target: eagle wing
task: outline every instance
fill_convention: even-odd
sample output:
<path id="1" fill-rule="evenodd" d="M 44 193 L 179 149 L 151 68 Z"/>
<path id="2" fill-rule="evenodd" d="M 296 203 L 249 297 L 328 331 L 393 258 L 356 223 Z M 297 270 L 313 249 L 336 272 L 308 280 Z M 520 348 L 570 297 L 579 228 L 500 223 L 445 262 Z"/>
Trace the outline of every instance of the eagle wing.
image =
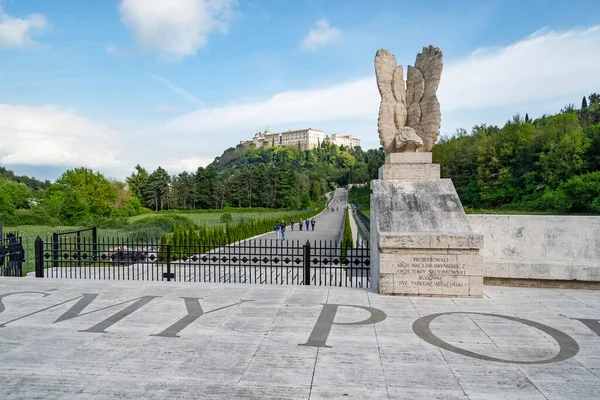
<path id="1" fill-rule="evenodd" d="M 402 67 L 398 67 L 395 56 L 385 49 L 377 50 L 375 58 L 375 67 L 377 84 L 381 97 L 378 121 L 378 130 L 381 144 L 386 154 L 394 152 L 395 144 L 395 138 L 398 131 L 398 122 L 406 119 L 406 111 L 404 91 L 404 83 L 402 71 Z M 401 98 L 400 102 L 396 99 Z"/>
<path id="2" fill-rule="evenodd" d="M 414 67 L 408 67 L 407 80 L 407 100 L 408 106 L 407 121 L 407 125 L 415 130 L 417 135 L 423 140 L 423 146 L 417 151 L 431 151 L 439 136 L 441 121 L 441 116 L 440 105 L 436 95 L 439 85 L 443 66 L 442 53 L 437 47 L 431 46 L 423 47 L 423 51 L 417 55 Z"/>

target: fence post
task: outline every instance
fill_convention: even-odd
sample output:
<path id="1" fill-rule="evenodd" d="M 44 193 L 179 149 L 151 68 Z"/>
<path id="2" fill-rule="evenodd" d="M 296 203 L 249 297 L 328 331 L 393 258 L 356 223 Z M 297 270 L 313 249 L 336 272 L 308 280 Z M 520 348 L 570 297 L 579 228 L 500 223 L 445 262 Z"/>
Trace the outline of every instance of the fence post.
<path id="1" fill-rule="evenodd" d="M 35 241 L 34 247 L 35 251 L 35 274 L 36 278 L 44 278 L 43 251 L 43 241 L 39 235 Z"/>
<path id="2" fill-rule="evenodd" d="M 58 237 L 58 233 L 54 232 L 52 236 L 53 257 L 53 267 L 56 272 L 58 268 L 58 260 L 59 256 L 58 254 L 59 248 Z"/>
<path id="3" fill-rule="evenodd" d="M 171 281 L 172 274 L 171 271 L 171 246 L 173 245 L 167 244 L 167 271 L 165 275 L 167 279 L 167 281 Z"/>
<path id="4" fill-rule="evenodd" d="M 79 230 L 77 233 L 77 241 L 76 239 L 77 247 L 77 263 L 80 267 L 81 263 L 81 233 Z"/>
<path id="5" fill-rule="evenodd" d="M 303 265 L 304 269 L 304 285 L 310 285 L 310 242 L 307 240 L 306 244 L 303 246 L 304 254 L 303 261 L 304 261 Z"/>
<path id="6" fill-rule="evenodd" d="M 91 261 L 92 259 L 94 263 L 97 259 L 97 229 L 98 228 L 94 227 L 92 229 L 92 256 Z"/>

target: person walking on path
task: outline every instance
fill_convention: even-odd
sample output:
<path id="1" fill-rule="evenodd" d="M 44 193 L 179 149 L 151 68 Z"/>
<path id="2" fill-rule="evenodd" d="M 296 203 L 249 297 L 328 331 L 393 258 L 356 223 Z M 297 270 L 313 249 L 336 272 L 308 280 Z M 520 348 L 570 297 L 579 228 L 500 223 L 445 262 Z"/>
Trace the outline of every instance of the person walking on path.
<path id="1" fill-rule="evenodd" d="M 302 218 L 300 218 L 299 223 L 299 228 L 301 232 L 303 228 L 303 222 Z"/>
<path id="2" fill-rule="evenodd" d="M 311 220 L 312 231 L 314 231 L 315 223 L 316 223 L 313 217 Z"/>
<path id="3" fill-rule="evenodd" d="M 286 227 L 286 223 L 282 220 L 280 226 L 282 242 L 283 241 L 285 240 Z"/>
<path id="4" fill-rule="evenodd" d="M 291 229 L 293 232 L 294 230 L 294 223 L 295 221 L 293 217 L 292 217 L 290 221 Z"/>
<path id="5" fill-rule="evenodd" d="M 279 239 L 280 231 L 280 223 L 278 222 L 276 222 L 274 229 L 274 230 L 276 234 L 276 238 L 277 240 Z"/>
<path id="6" fill-rule="evenodd" d="M 305 222 L 307 232 L 309 229 L 310 220 L 308 218 Z"/>

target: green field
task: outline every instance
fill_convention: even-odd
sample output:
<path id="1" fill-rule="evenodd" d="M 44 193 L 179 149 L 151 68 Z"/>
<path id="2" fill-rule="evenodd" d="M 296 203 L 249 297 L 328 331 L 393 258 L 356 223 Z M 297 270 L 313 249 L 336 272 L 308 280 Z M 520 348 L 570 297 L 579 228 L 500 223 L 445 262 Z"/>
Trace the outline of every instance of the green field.
<path id="1" fill-rule="evenodd" d="M 168 213 L 148 214 L 132 217 L 129 220 L 130 224 L 148 217 L 148 215 L 178 215 L 189 219 L 197 225 L 205 224 L 208 226 L 212 226 L 221 224 L 221 217 L 225 212 L 217 212 L 215 213 Z M 258 212 L 239 212 L 237 209 L 235 212 L 231 212 L 232 222 L 237 222 L 246 219 L 252 219 L 273 218 L 275 223 L 275 219 L 283 215 L 292 215 L 301 213 L 302 211 L 293 212 L 282 210 L 278 210 Z"/>

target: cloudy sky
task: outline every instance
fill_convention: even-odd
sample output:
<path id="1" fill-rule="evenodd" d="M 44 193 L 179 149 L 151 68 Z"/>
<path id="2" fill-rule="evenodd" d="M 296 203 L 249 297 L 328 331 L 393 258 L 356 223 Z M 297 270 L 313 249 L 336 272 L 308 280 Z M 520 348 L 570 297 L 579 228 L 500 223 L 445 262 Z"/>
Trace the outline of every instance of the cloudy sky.
<path id="1" fill-rule="evenodd" d="M 501 124 L 517 113 L 533 116 L 556 112 L 567 103 L 579 104 L 583 95 L 600 91 L 600 1 L 501 0 L 494 1 L 310 0 L 0 0 L 0 165 L 38 177 L 53 179 L 72 166 L 88 166 L 120 180 L 129 174 L 137 162 L 151 170 L 160 165 L 173 173 L 206 165 L 228 148 L 268 126 L 272 131 L 310 127 L 360 138 L 365 149 L 378 147 L 376 121 L 379 98 L 374 79 L 373 58 L 378 48 L 390 49 L 402 65 L 411 64 L 422 47 L 433 43 L 444 51 L 444 69 L 439 94 L 442 110 L 442 134 L 481 123 Z"/>

